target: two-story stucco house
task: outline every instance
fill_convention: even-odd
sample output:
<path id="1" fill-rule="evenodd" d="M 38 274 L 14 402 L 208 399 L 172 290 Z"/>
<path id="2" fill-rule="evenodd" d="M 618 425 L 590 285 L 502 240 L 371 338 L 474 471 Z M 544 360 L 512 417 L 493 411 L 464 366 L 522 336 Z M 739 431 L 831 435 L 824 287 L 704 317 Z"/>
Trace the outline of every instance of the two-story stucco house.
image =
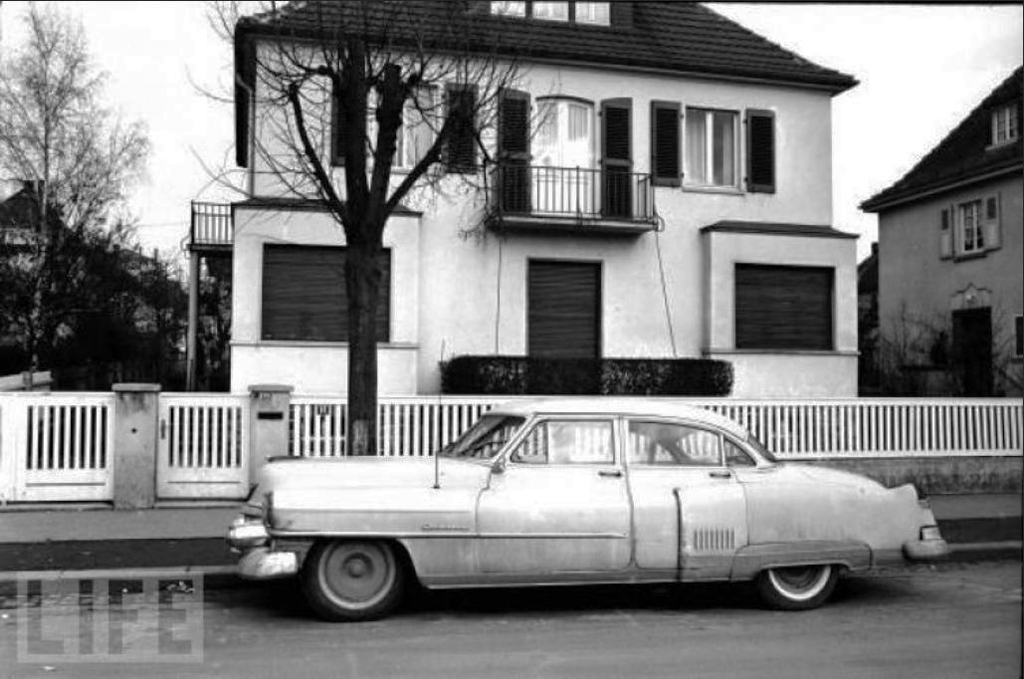
<path id="1" fill-rule="evenodd" d="M 931 390 L 969 395 L 1021 394 L 1024 389 L 1022 366 L 1022 310 L 1024 306 L 1024 149 L 1021 138 L 1023 70 L 1018 68 L 961 121 L 949 134 L 900 180 L 863 203 L 861 209 L 879 214 L 878 302 L 881 351 L 902 350 L 893 369 L 928 367 L 943 378 L 930 380 Z"/>
<path id="2" fill-rule="evenodd" d="M 855 237 L 833 227 L 831 99 L 857 84 L 852 77 L 811 63 L 701 5 L 670 2 L 465 2 L 465 11 L 479 13 L 478 26 L 500 31 L 505 46 L 529 46 L 503 55 L 519 62 L 521 77 L 503 101 L 526 107 L 532 128 L 496 166 L 483 167 L 470 150 L 458 169 L 489 177 L 476 188 L 407 202 L 385 230 L 385 299 L 378 318 L 379 392 L 391 395 L 439 392 L 441 362 L 459 354 L 653 358 L 711 357 L 732 362 L 736 396 L 852 396 L 857 394 L 857 308 Z M 344 246 L 342 231 L 319 204 L 283 191 L 250 150 L 264 132 L 251 90 L 241 89 L 236 106 L 239 161 L 248 168 L 250 197 L 233 205 L 233 279 L 231 389 L 239 392 L 256 383 L 285 383 L 304 393 L 345 393 L 347 350 L 342 322 L 324 329 L 311 319 L 345 315 L 340 277 L 323 273 Z M 236 73 L 247 87 L 258 87 L 252 55 L 287 29 L 334 19 L 321 2 L 302 2 L 269 17 L 239 23 L 236 33 Z M 432 2 L 416 2 L 416 20 L 429 23 Z M 410 129 L 404 154 L 420 145 Z M 411 20 L 396 9 L 392 21 Z M 402 180 L 400 157 L 393 181 Z"/>

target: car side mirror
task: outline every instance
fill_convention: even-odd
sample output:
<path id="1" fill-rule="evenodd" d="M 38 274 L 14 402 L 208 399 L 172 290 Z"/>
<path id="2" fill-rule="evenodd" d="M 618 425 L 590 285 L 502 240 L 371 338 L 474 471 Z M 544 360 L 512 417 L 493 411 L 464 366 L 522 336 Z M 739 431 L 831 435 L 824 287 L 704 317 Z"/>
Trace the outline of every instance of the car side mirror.
<path id="1" fill-rule="evenodd" d="M 505 462 L 504 458 L 500 457 L 491 464 L 491 469 L 492 473 L 496 474 L 500 474 L 504 473 L 505 469 Z"/>

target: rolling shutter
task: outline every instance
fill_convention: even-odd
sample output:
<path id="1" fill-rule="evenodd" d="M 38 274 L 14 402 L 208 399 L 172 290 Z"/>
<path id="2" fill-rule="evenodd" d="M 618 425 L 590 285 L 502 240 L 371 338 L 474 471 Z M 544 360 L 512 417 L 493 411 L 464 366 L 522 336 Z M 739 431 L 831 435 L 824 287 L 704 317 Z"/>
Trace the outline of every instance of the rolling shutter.
<path id="1" fill-rule="evenodd" d="M 528 263 L 528 352 L 531 357 L 552 358 L 596 358 L 600 356 L 601 298 L 601 264 L 535 260 Z"/>
<path id="2" fill-rule="evenodd" d="M 445 163 L 447 171 L 456 172 L 471 172 L 476 170 L 476 134 L 475 125 L 476 91 L 475 87 L 450 87 L 446 92 L 446 108 L 451 126 L 445 149 Z"/>
<path id="3" fill-rule="evenodd" d="M 747 159 L 747 191 L 752 192 L 774 193 L 776 189 L 775 160 L 775 121 L 773 112 L 750 109 L 746 113 Z"/>
<path id="4" fill-rule="evenodd" d="M 679 186 L 681 182 L 680 151 L 680 119 L 681 107 L 679 103 L 651 101 L 651 154 L 652 184 L 664 186 Z"/>
<path id="5" fill-rule="evenodd" d="M 265 245 L 263 254 L 262 333 L 263 340 L 340 342 L 348 340 L 347 297 L 345 286 L 345 248 L 283 245 Z M 379 256 L 383 270 L 376 322 L 377 341 L 389 341 L 390 295 L 390 250 L 383 250 Z"/>
<path id="6" fill-rule="evenodd" d="M 500 170 L 500 193 L 502 210 L 510 212 L 529 212 L 531 207 L 530 192 L 530 95 L 525 92 L 505 89 L 500 92 L 498 108 L 498 159 Z"/>
<path id="7" fill-rule="evenodd" d="M 345 166 L 345 160 L 344 148 L 346 143 L 345 138 L 346 126 L 344 122 L 344 110 L 340 100 L 340 93 L 336 89 L 332 90 L 331 105 L 331 164 L 335 166 Z"/>
<path id="8" fill-rule="evenodd" d="M 735 270 L 735 345 L 736 349 L 833 350 L 833 289 L 834 269 L 821 267 L 797 267 L 737 264 Z"/>
<path id="9" fill-rule="evenodd" d="M 632 217 L 632 192 L 631 181 L 632 161 L 631 136 L 632 131 L 631 112 L 631 98 L 618 98 L 603 101 L 601 105 L 602 131 L 602 213 L 608 217 Z"/>

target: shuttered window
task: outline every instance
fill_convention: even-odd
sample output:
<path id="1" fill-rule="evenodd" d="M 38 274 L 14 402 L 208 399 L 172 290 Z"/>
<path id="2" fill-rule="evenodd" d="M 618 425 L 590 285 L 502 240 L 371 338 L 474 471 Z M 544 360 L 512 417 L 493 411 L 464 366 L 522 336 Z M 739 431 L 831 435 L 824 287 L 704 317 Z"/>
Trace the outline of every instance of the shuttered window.
<path id="1" fill-rule="evenodd" d="M 679 186 L 681 177 L 680 156 L 680 115 L 681 107 L 679 103 L 651 101 L 651 153 L 652 181 L 655 185 L 670 186 Z"/>
<path id="2" fill-rule="evenodd" d="M 262 339 L 269 340 L 313 341 L 339 342 L 348 340 L 347 297 L 345 279 L 345 248 L 283 245 L 265 245 L 263 255 L 262 326 Z M 383 273 L 376 319 L 377 341 L 389 341 L 390 293 L 390 250 L 385 250 L 379 255 Z"/>
<path id="3" fill-rule="evenodd" d="M 774 112 L 750 109 L 746 112 L 747 158 L 747 191 L 752 192 L 774 193 L 776 189 L 775 156 L 775 121 Z"/>
<path id="4" fill-rule="evenodd" d="M 735 345 L 737 349 L 833 350 L 833 291 L 834 269 L 821 267 L 796 267 L 742 264 L 737 264 L 735 270 Z"/>
<path id="5" fill-rule="evenodd" d="M 476 170 L 477 163 L 476 152 L 475 110 L 476 106 L 476 90 L 472 87 L 450 87 L 446 92 L 446 108 L 451 127 L 445 147 L 445 164 L 448 171 L 455 172 L 471 172 Z"/>
<path id="6" fill-rule="evenodd" d="M 630 217 L 632 213 L 632 186 L 631 181 L 632 161 L 632 150 L 631 141 L 632 133 L 631 110 L 632 103 L 630 98 L 618 98 L 603 101 L 601 106 L 602 128 L 602 172 L 603 176 L 602 205 L 602 214 L 613 217 Z"/>
<path id="7" fill-rule="evenodd" d="M 498 160 L 500 164 L 500 193 L 502 210 L 510 212 L 529 212 L 531 207 L 530 192 L 530 97 L 528 93 L 514 90 L 502 90 L 499 96 L 498 117 Z"/>
<path id="8" fill-rule="evenodd" d="M 596 263 L 587 263 L 534 260 L 529 262 L 528 273 L 528 352 L 531 357 L 554 358 L 596 358 L 600 356 L 601 298 L 601 265 Z"/>

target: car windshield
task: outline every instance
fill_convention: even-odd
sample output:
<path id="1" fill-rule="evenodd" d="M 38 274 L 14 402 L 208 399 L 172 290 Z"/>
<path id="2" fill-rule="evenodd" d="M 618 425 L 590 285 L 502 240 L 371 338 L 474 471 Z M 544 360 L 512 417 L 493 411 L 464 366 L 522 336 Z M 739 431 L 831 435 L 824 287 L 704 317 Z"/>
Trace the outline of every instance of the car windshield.
<path id="1" fill-rule="evenodd" d="M 780 462 L 767 448 L 763 443 L 752 434 L 749 434 L 747 438 L 747 443 L 757 451 L 760 456 L 769 462 L 776 464 Z"/>
<path id="2" fill-rule="evenodd" d="M 492 459 L 509 439 L 513 437 L 524 423 L 525 418 L 515 416 L 485 415 L 480 420 L 453 442 L 446 446 L 440 453 L 444 457 L 463 458 Z"/>

